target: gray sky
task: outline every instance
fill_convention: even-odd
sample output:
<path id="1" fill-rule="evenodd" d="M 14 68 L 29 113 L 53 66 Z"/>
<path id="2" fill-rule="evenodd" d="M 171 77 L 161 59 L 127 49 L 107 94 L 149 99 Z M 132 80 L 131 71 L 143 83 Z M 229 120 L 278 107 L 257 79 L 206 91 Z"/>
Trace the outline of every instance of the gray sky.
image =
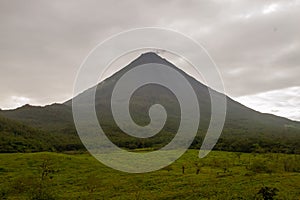
<path id="1" fill-rule="evenodd" d="M 81 63 L 90 51 L 100 42 L 112 35 L 128 29 L 151 26 L 169 28 L 183 33 L 193 38 L 204 46 L 219 67 L 225 85 L 225 89 L 228 95 L 248 106 L 260 111 L 272 113 L 293 119 L 300 120 L 300 36 L 300 1 L 265 1 L 261 0 L 237 1 L 207 1 L 151 0 L 121 1 L 53 0 L 49 1 L 43 0 L 32 1 L 0 0 L 0 108 L 4 109 L 17 107 L 27 103 L 35 105 L 43 105 L 55 102 L 63 102 L 72 97 L 73 85 L 77 71 Z"/>

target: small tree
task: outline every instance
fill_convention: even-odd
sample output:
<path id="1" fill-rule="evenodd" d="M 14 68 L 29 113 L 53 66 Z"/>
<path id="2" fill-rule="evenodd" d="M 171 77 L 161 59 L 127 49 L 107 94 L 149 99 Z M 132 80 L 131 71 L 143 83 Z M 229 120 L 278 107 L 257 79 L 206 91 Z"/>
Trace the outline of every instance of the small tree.
<path id="1" fill-rule="evenodd" d="M 56 171 L 53 169 L 53 165 L 49 158 L 44 158 L 42 163 L 40 166 L 41 175 L 39 179 L 32 185 L 32 189 L 30 192 L 30 199 L 35 200 L 52 200 L 56 199 L 54 195 L 53 191 L 51 191 L 49 187 L 50 185 L 50 181 L 53 177 L 52 174 Z"/>
<path id="2" fill-rule="evenodd" d="M 201 168 L 201 164 L 196 162 L 195 164 L 196 170 L 196 171 L 197 176 L 200 172 Z"/>
<path id="3" fill-rule="evenodd" d="M 235 152 L 236 157 L 237 156 L 239 164 L 240 164 L 240 160 L 241 158 L 242 152 Z"/>

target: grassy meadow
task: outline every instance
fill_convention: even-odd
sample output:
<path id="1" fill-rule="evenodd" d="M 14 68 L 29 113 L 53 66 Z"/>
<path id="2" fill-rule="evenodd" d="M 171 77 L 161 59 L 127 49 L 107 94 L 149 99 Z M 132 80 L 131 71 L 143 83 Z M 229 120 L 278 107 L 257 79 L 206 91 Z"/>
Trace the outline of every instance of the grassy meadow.
<path id="1" fill-rule="evenodd" d="M 171 165 L 158 171 L 142 174 L 131 174 L 120 172 L 105 166 L 87 153 L 78 154 L 44 153 L 16 153 L 0 154 L 0 199 L 131 199 L 225 199 L 265 199 L 272 196 L 268 199 L 300 199 L 300 155 L 290 154 L 257 154 L 214 151 L 203 159 L 198 159 L 198 150 L 188 150 L 181 158 Z"/>

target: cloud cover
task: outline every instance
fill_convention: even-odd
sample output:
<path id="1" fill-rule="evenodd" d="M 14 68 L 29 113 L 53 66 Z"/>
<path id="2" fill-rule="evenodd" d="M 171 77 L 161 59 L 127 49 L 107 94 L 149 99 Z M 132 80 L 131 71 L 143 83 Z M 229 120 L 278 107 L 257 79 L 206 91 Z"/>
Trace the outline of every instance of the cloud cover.
<path id="1" fill-rule="evenodd" d="M 18 106 L 24 102 L 38 105 L 64 101 L 72 97 L 73 84 L 79 66 L 91 49 L 106 38 L 121 31 L 134 28 L 152 26 L 174 29 L 193 38 L 205 47 L 218 66 L 223 78 L 227 94 L 234 98 L 249 96 L 250 100 L 254 96 L 263 93 L 269 95 L 268 91 L 281 91 L 281 95 L 268 99 L 272 105 L 280 98 L 286 99 L 292 97 L 287 94 L 292 86 L 299 89 L 300 83 L 300 25 L 300 0 L 282 1 L 234 1 L 230 0 L 224 1 L 176 1 L 170 0 L 160 1 L 156 0 L 150 1 L 143 0 L 139 1 L 110 1 L 82 0 L 74 1 L 62 0 L 44 1 L 30 0 L 26 1 L 8 0 L 1 0 L 0 5 L 0 108 L 10 108 Z M 293 106 L 298 109 L 299 105 L 285 101 L 275 108 L 283 109 L 287 106 Z M 300 116 L 297 114 L 291 118 L 300 120 Z M 260 109 L 253 104 L 252 108 Z M 281 112 L 280 115 L 290 117 Z"/>

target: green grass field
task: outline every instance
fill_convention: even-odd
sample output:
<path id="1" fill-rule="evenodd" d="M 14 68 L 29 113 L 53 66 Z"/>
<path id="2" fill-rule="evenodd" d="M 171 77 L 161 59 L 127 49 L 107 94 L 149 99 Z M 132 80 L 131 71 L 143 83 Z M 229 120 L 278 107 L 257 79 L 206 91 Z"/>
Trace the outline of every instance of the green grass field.
<path id="1" fill-rule="evenodd" d="M 220 152 L 213 151 L 204 159 L 198 159 L 198 150 L 189 150 L 185 155 L 171 165 L 158 171 L 144 174 L 130 174 L 117 171 L 109 168 L 100 163 L 87 153 L 81 154 L 37 153 L 0 154 L 0 199 L 225 199 L 263 199 L 261 194 L 257 194 L 262 187 L 277 188 L 278 192 L 274 199 L 300 199 L 300 155 L 272 154 L 255 154 Z"/>

